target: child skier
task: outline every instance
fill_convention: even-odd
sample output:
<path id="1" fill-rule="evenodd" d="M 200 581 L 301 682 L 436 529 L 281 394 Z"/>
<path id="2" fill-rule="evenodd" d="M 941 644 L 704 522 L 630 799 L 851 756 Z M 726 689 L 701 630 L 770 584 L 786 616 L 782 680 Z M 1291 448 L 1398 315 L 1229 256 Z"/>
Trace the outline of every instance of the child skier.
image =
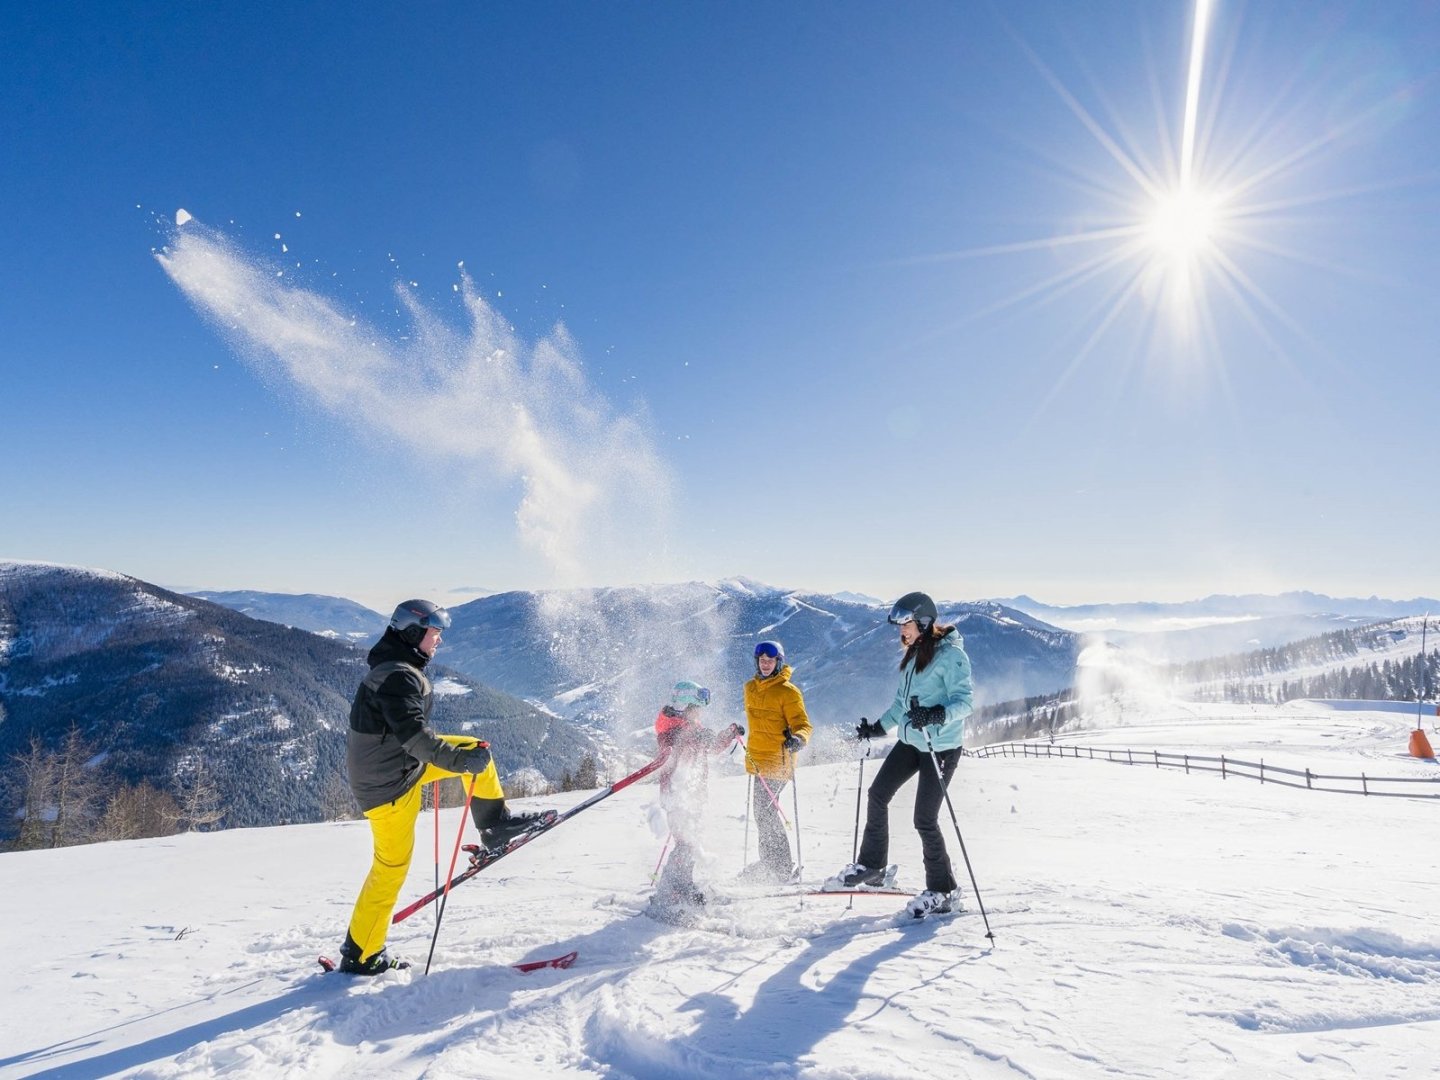
<path id="1" fill-rule="evenodd" d="M 673 918 L 706 903 L 706 896 L 693 879 L 700 821 L 704 811 L 708 776 L 708 753 L 724 752 L 745 730 L 735 723 L 719 734 L 705 729 L 700 722 L 700 715 L 711 699 L 708 689 L 692 681 L 682 680 L 675 685 L 670 702 L 662 708 L 655 722 L 657 743 L 668 758 L 659 773 L 660 801 L 669 831 L 671 849 L 651 902 L 652 913 L 663 918 Z"/>

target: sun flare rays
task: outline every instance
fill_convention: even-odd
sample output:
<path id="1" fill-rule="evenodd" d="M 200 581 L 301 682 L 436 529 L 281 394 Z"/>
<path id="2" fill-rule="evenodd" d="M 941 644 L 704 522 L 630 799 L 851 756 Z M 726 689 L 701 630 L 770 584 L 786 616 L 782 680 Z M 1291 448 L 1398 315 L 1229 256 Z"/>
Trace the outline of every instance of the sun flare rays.
<path id="1" fill-rule="evenodd" d="M 1340 158 L 1345 145 L 1392 109 L 1404 90 L 1338 114 L 1321 115 L 1312 108 L 1318 90 L 1303 69 L 1256 78 L 1255 56 L 1243 50 L 1238 15 L 1213 0 L 1193 0 L 1185 49 L 1175 62 L 1150 66 L 1148 87 L 1128 97 L 1092 76 L 1087 94 L 1073 87 L 1012 28 L 1017 46 L 1099 153 L 1095 155 L 1030 147 L 1051 162 L 1055 177 L 1079 192 L 1069 200 L 1077 226 L 1034 237 L 903 260 L 912 263 L 988 258 L 1022 259 L 1041 252 L 1052 257 L 1042 273 L 976 305 L 963 319 L 967 324 L 1003 311 L 1037 309 L 1089 288 L 1102 303 L 1069 309 L 1081 323 L 1057 325 L 1069 334 L 1062 383 L 1122 325 L 1139 325 L 1134 346 L 1159 369 L 1196 371 L 1228 362 L 1235 330 L 1253 335 L 1266 354 L 1285 362 L 1288 345 L 1314 346 L 1273 288 L 1273 268 L 1283 263 L 1351 272 L 1340 260 L 1324 260 L 1307 241 L 1318 234 L 1296 211 L 1380 191 L 1388 184 L 1315 184 L 1323 166 Z M 1153 134 L 1116 106 L 1154 103 Z M 1184 76 L 1167 94 L 1157 70 Z M 1224 29 L 1227 14 L 1237 25 Z"/>

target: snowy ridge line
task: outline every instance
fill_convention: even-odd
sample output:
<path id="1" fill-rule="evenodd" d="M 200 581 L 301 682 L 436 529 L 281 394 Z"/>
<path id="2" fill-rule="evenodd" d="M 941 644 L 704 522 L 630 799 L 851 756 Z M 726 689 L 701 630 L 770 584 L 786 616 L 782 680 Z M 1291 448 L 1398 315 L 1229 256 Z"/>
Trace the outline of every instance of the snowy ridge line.
<path id="1" fill-rule="evenodd" d="M 1391 777 L 1316 773 L 1308 768 L 1297 770 L 1220 755 L 1216 757 L 1147 750 L 1101 748 L 1022 742 L 1008 742 L 965 751 L 965 755 L 976 758 L 1001 757 L 1068 758 L 1105 761 L 1133 766 L 1152 765 L 1157 768 L 1183 769 L 1184 773 L 1197 772 L 1217 773 L 1224 779 L 1238 777 L 1298 789 L 1381 797 L 1440 799 L 1440 777 Z M 1416 784 L 1433 786 L 1435 791 L 1400 790 L 1396 791 L 1378 789 L 1377 784 Z M 1337 781 L 1360 785 L 1356 787 L 1337 787 L 1320 784 L 1316 781 Z M 1282 775 L 1304 778 L 1304 783 L 1278 778 Z"/>

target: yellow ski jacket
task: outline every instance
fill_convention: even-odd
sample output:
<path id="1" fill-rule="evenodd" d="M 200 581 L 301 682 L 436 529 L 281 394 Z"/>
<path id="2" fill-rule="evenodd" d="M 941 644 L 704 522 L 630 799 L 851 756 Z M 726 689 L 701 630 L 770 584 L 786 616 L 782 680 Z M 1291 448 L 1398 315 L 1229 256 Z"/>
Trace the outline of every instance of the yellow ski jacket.
<path id="1" fill-rule="evenodd" d="M 782 750 L 787 729 L 807 743 L 812 732 L 801 691 L 789 681 L 793 669 L 788 665 L 782 665 L 770 678 L 762 679 L 757 675 L 744 685 L 744 699 L 748 730 L 746 764 L 747 772 L 771 779 L 789 780 L 793 775 L 793 755 Z"/>

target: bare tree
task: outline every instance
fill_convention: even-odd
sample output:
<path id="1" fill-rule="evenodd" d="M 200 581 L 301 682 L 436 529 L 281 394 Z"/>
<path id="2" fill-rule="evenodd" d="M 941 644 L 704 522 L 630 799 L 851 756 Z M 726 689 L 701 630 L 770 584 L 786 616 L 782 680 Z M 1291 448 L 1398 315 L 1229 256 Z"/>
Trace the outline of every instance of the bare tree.
<path id="1" fill-rule="evenodd" d="M 519 799 L 551 793 L 554 789 L 553 785 L 539 770 L 532 767 L 522 767 L 508 777 L 504 785 L 507 798 Z"/>
<path id="2" fill-rule="evenodd" d="M 12 755 L 15 768 L 12 781 L 17 790 L 18 812 L 21 821 L 18 836 L 14 843 L 15 850 L 26 850 L 49 846 L 48 842 L 52 829 L 54 794 L 55 756 L 44 749 L 38 736 L 31 736 L 28 752 Z"/>
<path id="3" fill-rule="evenodd" d="M 53 785 L 55 813 L 49 847 L 68 846 L 86 842 L 92 838 L 97 810 L 103 796 L 102 787 L 97 777 L 93 750 L 81 735 L 77 726 L 72 724 L 56 760 Z"/>
<path id="4" fill-rule="evenodd" d="M 95 837 L 101 840 L 122 840 L 169 835 L 175 832 L 180 813 L 179 808 L 172 796 L 158 789 L 146 780 L 136 785 L 122 785 L 112 793 L 96 826 Z"/>
<path id="5" fill-rule="evenodd" d="M 225 811 L 220 807 L 221 795 L 203 759 L 197 757 L 177 780 L 177 809 L 172 818 L 173 823 L 179 826 L 180 831 L 193 832 L 217 822 L 224 817 Z"/>

